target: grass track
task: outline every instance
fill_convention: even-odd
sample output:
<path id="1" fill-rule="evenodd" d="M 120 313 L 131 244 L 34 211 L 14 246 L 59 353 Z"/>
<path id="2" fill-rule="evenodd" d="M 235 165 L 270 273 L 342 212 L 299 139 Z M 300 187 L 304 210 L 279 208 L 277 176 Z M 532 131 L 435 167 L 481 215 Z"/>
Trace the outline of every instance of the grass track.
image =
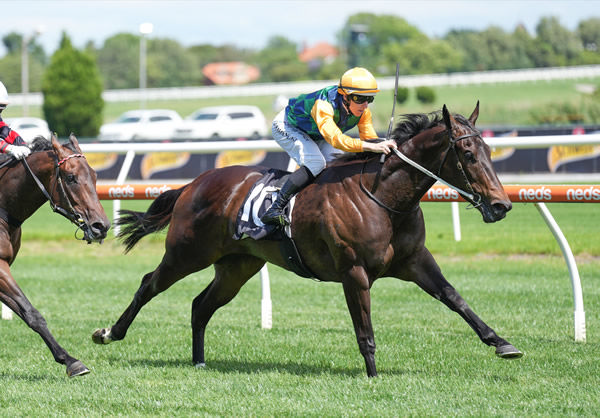
<path id="1" fill-rule="evenodd" d="M 271 331 L 260 330 L 260 280 L 251 280 L 233 301 L 215 314 L 207 331 L 207 369 L 197 370 L 191 364 L 190 308 L 192 299 L 211 281 L 212 269 L 190 276 L 156 298 L 142 310 L 124 341 L 101 347 L 90 342 L 93 329 L 113 324 L 130 301 L 144 273 L 153 269 L 162 255 L 162 236 L 143 241 L 126 257 L 113 239 L 94 247 L 72 240 L 72 228 L 61 218 L 43 209 L 25 224 L 24 244 L 13 271 L 25 293 L 46 318 L 59 342 L 93 371 L 89 376 L 69 380 L 39 338 L 18 319 L 0 322 L 0 408 L 3 416 L 104 416 L 108 415 L 217 416 L 272 416 L 291 415 L 314 416 L 497 415 L 596 415 L 600 405 L 599 324 L 600 300 L 600 266 L 595 205 L 549 205 L 575 251 L 582 279 L 589 340 L 584 344 L 573 343 L 572 300 L 568 273 L 556 244 L 532 205 L 517 205 L 504 222 L 485 226 L 477 213 L 462 210 L 463 242 L 453 242 L 448 204 L 423 204 L 428 226 L 428 243 L 448 279 L 487 323 L 527 355 L 514 362 L 495 358 L 492 348 L 483 345 L 461 318 L 411 284 L 383 278 L 372 288 L 373 310 L 379 378 L 367 379 L 340 286 L 297 278 L 278 268 L 270 267 L 275 324 Z M 135 202 L 132 206 L 145 207 L 149 202 Z"/>

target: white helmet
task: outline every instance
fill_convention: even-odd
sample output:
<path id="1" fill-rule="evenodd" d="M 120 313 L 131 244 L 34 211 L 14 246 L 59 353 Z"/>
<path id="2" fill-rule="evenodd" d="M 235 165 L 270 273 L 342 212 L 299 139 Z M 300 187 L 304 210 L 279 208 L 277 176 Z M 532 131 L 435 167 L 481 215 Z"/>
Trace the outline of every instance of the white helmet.
<path id="1" fill-rule="evenodd" d="M 0 110 L 5 108 L 9 104 L 9 100 L 8 93 L 3 83 L 0 80 Z"/>

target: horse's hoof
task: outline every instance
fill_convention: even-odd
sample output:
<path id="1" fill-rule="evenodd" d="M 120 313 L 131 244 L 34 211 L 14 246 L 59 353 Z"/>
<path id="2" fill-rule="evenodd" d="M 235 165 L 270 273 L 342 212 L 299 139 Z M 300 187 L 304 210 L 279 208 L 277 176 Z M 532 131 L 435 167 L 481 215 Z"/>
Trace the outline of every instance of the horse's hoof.
<path id="1" fill-rule="evenodd" d="M 67 375 L 70 377 L 74 377 L 84 375 L 90 373 L 90 370 L 80 361 L 78 360 L 73 363 L 67 367 Z"/>
<path id="2" fill-rule="evenodd" d="M 521 352 L 512 345 L 510 344 L 506 344 L 496 348 L 496 355 L 502 358 L 508 359 L 512 359 L 519 358 L 523 356 L 523 353 Z"/>
<path id="3" fill-rule="evenodd" d="M 197 368 L 205 368 L 206 366 L 207 365 L 203 362 L 198 362 L 200 363 L 196 363 L 195 366 Z"/>
<path id="4" fill-rule="evenodd" d="M 110 337 L 110 329 L 102 328 L 104 329 L 98 329 L 93 333 L 92 338 L 93 342 L 97 344 L 108 344 L 113 341 Z"/>

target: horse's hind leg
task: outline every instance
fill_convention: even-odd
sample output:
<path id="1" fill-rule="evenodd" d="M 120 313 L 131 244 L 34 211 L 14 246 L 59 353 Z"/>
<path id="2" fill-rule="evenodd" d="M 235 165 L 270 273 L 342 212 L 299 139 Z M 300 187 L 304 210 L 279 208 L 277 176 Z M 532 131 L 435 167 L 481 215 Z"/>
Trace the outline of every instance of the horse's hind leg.
<path id="1" fill-rule="evenodd" d="M 96 330 L 92 336 L 92 340 L 98 344 L 107 344 L 111 342 L 124 339 L 131 324 L 143 306 L 149 302 L 153 297 L 167 289 L 176 282 L 192 272 L 189 269 L 185 271 L 166 262 L 164 257 L 158 267 L 152 272 L 146 274 L 143 279 L 130 304 L 117 321 L 111 328 L 105 328 Z"/>
<path id="2" fill-rule="evenodd" d="M 442 302 L 462 317 L 476 333 L 485 344 L 495 347 L 497 355 L 503 358 L 518 358 L 522 356 L 522 353 L 506 340 L 498 336 L 495 331 L 486 324 L 474 313 L 466 302 L 461 296 L 444 277 L 441 272 L 439 267 L 428 250 L 424 249 L 420 262 L 412 263 L 412 280 L 429 294 Z"/>
<path id="3" fill-rule="evenodd" d="M 89 369 L 80 361 L 70 356 L 65 349 L 60 346 L 48 329 L 46 321 L 36 308 L 30 302 L 16 283 L 10 272 L 8 264 L 4 261 L 0 261 L 0 301 L 7 305 L 14 312 L 34 331 L 39 334 L 50 350 L 56 362 L 65 365 L 68 376 L 73 377 L 89 373 Z"/>
<path id="4" fill-rule="evenodd" d="M 204 338 L 206 326 L 215 311 L 226 304 L 234 298 L 245 283 L 265 265 L 265 261 L 250 255 L 228 255 L 215 263 L 215 276 L 213 280 L 194 300 L 192 304 L 192 316 L 191 320 L 193 337 L 193 362 L 198 367 L 203 367 L 205 363 L 204 348 Z"/>

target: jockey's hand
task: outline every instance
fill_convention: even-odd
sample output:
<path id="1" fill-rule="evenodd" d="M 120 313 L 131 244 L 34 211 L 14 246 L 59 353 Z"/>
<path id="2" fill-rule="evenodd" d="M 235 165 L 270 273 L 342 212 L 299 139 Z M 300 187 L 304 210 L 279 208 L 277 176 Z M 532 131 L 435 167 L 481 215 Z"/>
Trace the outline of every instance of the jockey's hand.
<path id="1" fill-rule="evenodd" d="M 397 149 L 396 141 L 392 140 L 385 140 L 377 143 L 373 142 L 363 142 L 363 150 L 368 151 L 386 154 L 386 155 L 390 153 L 392 149 Z"/>
<path id="2" fill-rule="evenodd" d="M 20 160 L 28 156 L 31 152 L 30 148 L 26 146 L 8 145 L 6 148 L 6 153 L 18 160 Z"/>

